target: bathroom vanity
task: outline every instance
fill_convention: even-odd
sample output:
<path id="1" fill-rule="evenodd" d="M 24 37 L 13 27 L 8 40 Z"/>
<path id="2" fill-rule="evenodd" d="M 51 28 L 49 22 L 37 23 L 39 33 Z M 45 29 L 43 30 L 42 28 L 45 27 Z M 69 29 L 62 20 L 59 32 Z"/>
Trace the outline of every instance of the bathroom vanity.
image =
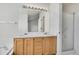
<path id="1" fill-rule="evenodd" d="M 17 55 L 55 55 L 56 53 L 57 48 L 56 50 L 57 47 L 57 37 L 55 36 L 48 35 L 45 35 L 41 36 L 16 36 L 14 39 L 14 54 Z"/>
<path id="2" fill-rule="evenodd" d="M 21 13 L 18 24 L 18 32 L 19 34 L 14 36 L 14 54 L 17 55 L 52 55 L 56 54 L 56 49 L 57 51 L 56 47 L 57 49 L 57 37 L 49 34 L 50 33 L 49 28 L 50 30 L 49 25 L 49 14 L 48 10 L 43 9 L 38 7 L 36 8 L 34 7 L 32 8 L 28 6 L 24 5 L 24 7 L 22 7 Z"/>

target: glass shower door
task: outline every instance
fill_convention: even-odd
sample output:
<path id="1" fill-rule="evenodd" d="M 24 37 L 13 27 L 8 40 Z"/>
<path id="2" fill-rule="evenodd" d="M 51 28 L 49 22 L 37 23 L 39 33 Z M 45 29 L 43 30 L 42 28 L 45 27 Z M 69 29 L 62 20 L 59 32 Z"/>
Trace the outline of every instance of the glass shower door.
<path id="1" fill-rule="evenodd" d="M 73 14 L 65 13 L 63 13 L 62 26 L 62 52 L 70 51 L 74 49 L 74 25 Z"/>

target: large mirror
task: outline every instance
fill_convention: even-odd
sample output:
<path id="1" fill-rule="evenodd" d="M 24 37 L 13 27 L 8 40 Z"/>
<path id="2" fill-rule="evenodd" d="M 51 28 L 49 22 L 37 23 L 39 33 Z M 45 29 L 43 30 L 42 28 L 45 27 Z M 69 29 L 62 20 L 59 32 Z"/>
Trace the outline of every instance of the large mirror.
<path id="1" fill-rule="evenodd" d="M 45 29 L 45 12 L 43 11 L 32 10 L 28 10 L 28 32 L 44 32 L 45 31 L 44 27 Z"/>
<path id="2" fill-rule="evenodd" d="M 30 11 L 28 14 L 28 32 L 38 32 L 39 30 L 39 19 L 41 22 L 43 21 L 44 22 L 44 19 L 42 19 L 42 21 L 40 19 L 40 12 L 34 11 Z M 44 26 L 41 26 L 42 27 L 41 31 L 45 31 L 43 30 L 44 28 Z M 44 25 L 44 23 L 42 24 Z"/>
<path id="3" fill-rule="evenodd" d="M 45 32 L 46 30 L 46 25 L 47 27 L 46 22 L 47 19 L 46 16 L 47 18 L 46 14 L 47 12 L 43 10 L 42 12 L 42 10 L 28 9 L 24 9 L 24 10 L 21 17 L 20 16 L 19 25 L 19 31 L 24 33 L 31 32 Z"/>

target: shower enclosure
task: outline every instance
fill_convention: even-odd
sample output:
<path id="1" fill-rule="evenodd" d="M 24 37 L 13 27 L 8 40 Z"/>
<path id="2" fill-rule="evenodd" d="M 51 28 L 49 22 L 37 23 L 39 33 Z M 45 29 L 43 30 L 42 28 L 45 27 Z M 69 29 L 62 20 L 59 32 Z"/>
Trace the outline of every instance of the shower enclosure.
<path id="1" fill-rule="evenodd" d="M 59 35 L 62 37 L 61 40 L 62 38 L 61 43 L 62 41 L 61 46 L 61 54 L 79 54 L 79 13 L 77 12 L 78 13 L 75 12 L 71 13 L 67 13 L 63 12 L 62 17 L 62 25 L 61 26 L 62 30 L 61 34 L 63 35 Z"/>
<path id="2" fill-rule="evenodd" d="M 62 51 L 61 49 L 62 54 L 66 54 L 64 53 L 68 54 L 66 53 L 69 52 L 74 51 L 75 39 L 74 40 L 75 35 L 74 37 L 75 28 L 74 30 L 75 25 L 74 27 L 75 23 L 75 19 L 74 21 L 75 17 L 75 14 L 73 13 L 64 13 L 63 11 L 62 18 Z"/>

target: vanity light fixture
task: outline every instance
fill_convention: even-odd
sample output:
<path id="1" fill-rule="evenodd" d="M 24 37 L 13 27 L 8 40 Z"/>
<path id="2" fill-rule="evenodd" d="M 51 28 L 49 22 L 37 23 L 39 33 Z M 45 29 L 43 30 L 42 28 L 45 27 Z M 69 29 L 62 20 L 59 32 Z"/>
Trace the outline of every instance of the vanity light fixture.
<path id="1" fill-rule="evenodd" d="M 47 13 L 47 9 L 46 8 L 42 8 L 38 7 L 30 6 L 23 5 L 23 8 L 33 9 L 42 11 L 46 11 Z"/>

